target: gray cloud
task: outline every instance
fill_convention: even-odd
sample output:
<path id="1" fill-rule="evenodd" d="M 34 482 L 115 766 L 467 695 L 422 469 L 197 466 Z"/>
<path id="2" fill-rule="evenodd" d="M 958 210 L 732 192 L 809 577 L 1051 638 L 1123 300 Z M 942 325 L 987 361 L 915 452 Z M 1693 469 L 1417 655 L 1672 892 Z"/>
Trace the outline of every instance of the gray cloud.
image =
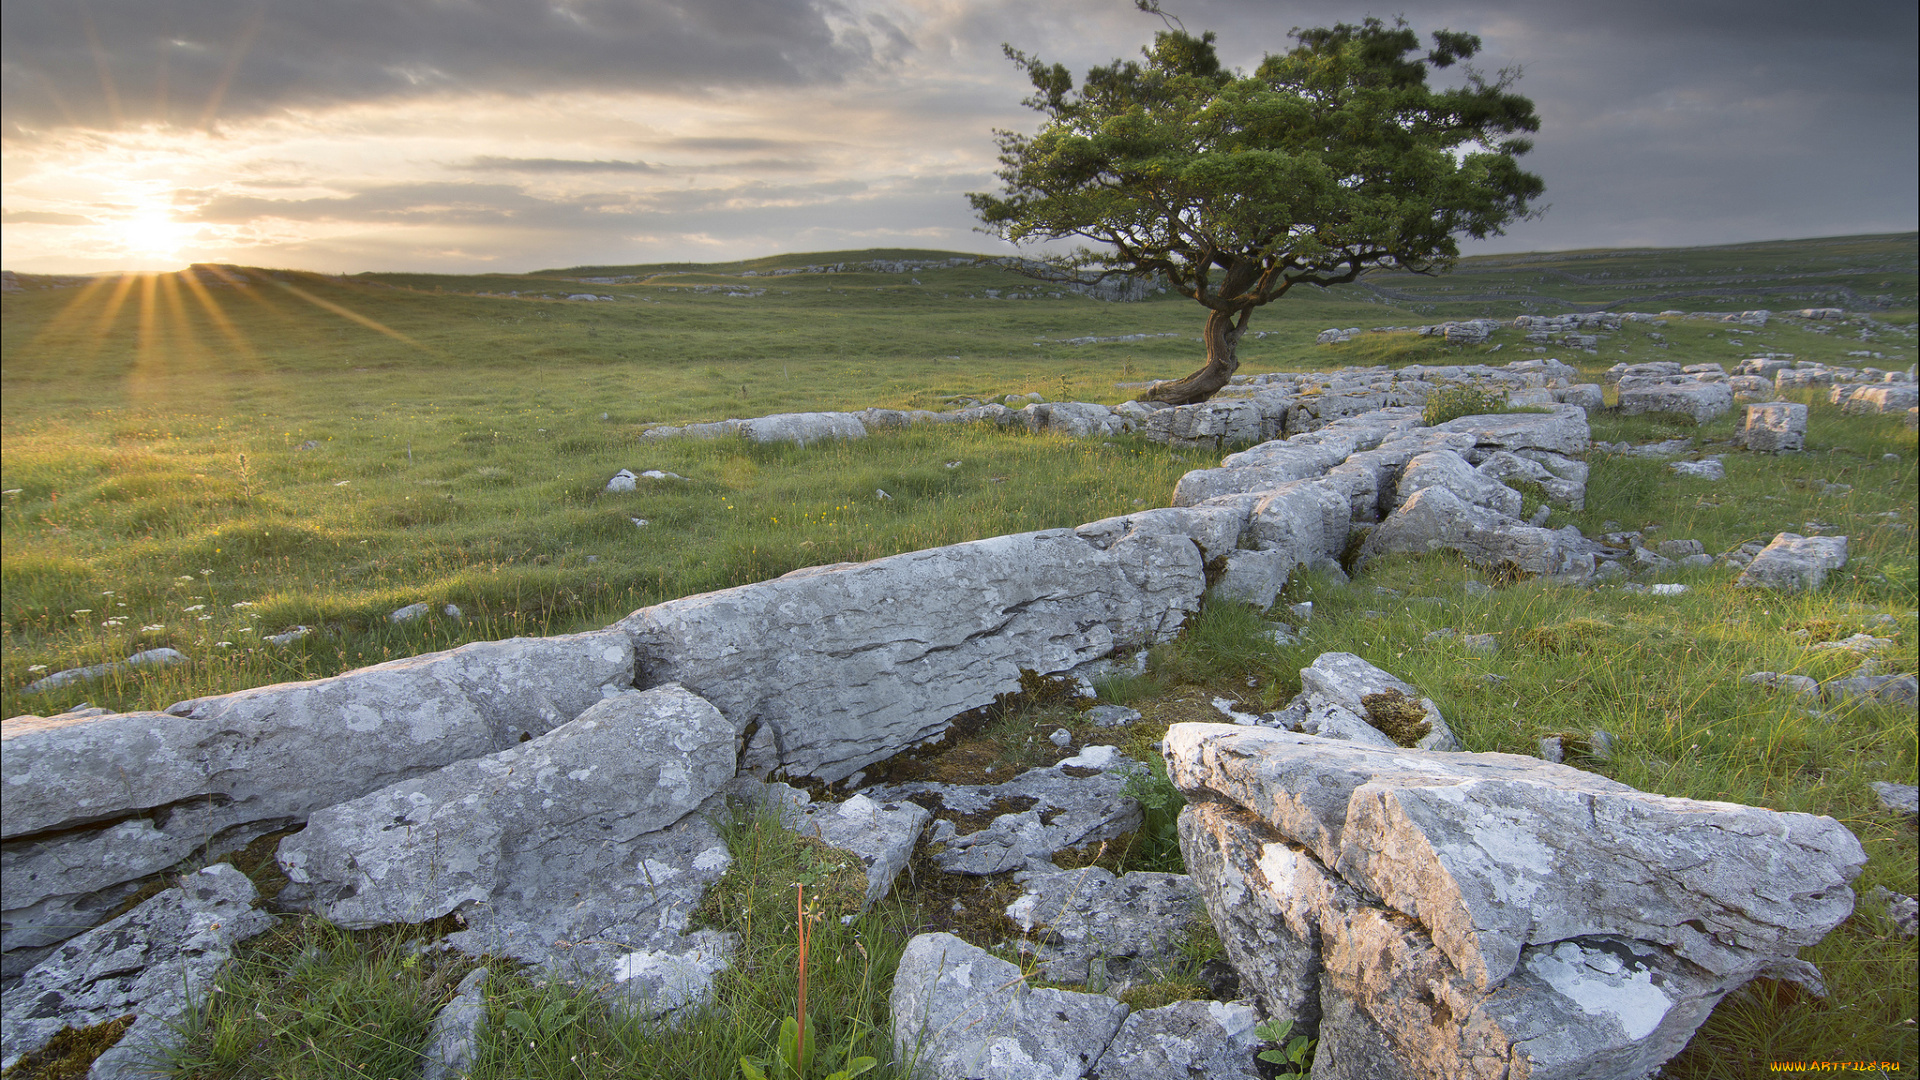
<path id="1" fill-rule="evenodd" d="M 78 225 L 87 225 L 94 224 L 92 220 L 83 216 L 53 212 L 0 210 L 0 223 L 7 224 Z"/>
<path id="2" fill-rule="evenodd" d="M 524 173 L 656 173 L 662 171 L 661 167 L 642 161 L 602 160 L 578 160 L 547 158 L 516 158 L 496 156 L 481 156 L 453 166 L 464 171 L 515 172 Z"/>
<path id="3" fill-rule="evenodd" d="M 525 93 L 572 89 L 700 92 L 711 87 L 789 85 L 835 79 L 900 46 L 894 27 L 835 22 L 833 0 L 469 0 L 458 5 L 427 0 L 264 0 L 244 6 L 226 0 L 11 0 L 0 11 L 2 109 L 10 130 L 71 125 L 98 127 L 154 120 L 193 124 L 207 117 L 248 117 L 278 110 L 446 92 Z"/>

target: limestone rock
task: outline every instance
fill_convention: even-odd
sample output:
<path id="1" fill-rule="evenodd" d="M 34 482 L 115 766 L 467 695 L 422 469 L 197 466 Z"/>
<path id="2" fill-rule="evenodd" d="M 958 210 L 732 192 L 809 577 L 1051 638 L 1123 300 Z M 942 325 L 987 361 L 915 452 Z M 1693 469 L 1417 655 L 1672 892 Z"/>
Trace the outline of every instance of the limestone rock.
<path id="1" fill-rule="evenodd" d="M 479 1041 L 486 1019 L 485 986 L 490 974 L 488 967 L 479 967 L 470 972 L 457 986 L 454 998 L 441 1008 L 433 1021 L 427 1049 L 422 1054 L 424 1062 L 421 1080 L 463 1080 L 470 1075 L 479 1053 Z"/>
<path id="2" fill-rule="evenodd" d="M 1255 1031 L 1259 1021 L 1258 1012 L 1244 1003 L 1189 1000 L 1131 1014 L 1087 1076 L 1093 1080 L 1259 1080 L 1255 1056 L 1261 1041 Z"/>
<path id="3" fill-rule="evenodd" d="M 1775 453 L 1797 451 L 1804 448 L 1808 409 L 1804 404 L 1787 402 L 1747 405 L 1744 424 L 1740 437 L 1746 448 L 1755 452 Z"/>
<path id="4" fill-rule="evenodd" d="M 1914 675 L 1885 675 L 1858 674 L 1830 680 L 1822 686 L 1822 691 L 1829 703 L 1871 702 L 1912 709 L 1920 702 L 1920 688 Z"/>
<path id="5" fill-rule="evenodd" d="M 1725 382 L 1706 382 L 1689 377 L 1637 381 L 1621 380 L 1619 406 L 1623 415 L 1637 415 L 1645 413 L 1663 413 L 1687 416 L 1696 423 L 1703 423 L 1730 410 L 1733 403 L 1733 391 Z"/>
<path id="6" fill-rule="evenodd" d="M 1676 475 L 1712 481 L 1725 480 L 1724 465 L 1718 457 L 1710 457 L 1697 461 L 1687 461 L 1671 463 L 1669 467 Z"/>
<path id="7" fill-rule="evenodd" d="M 1478 474 L 1503 484 L 1513 477 L 1537 485 L 1548 502 L 1572 510 L 1584 509 L 1586 468 L 1584 463 L 1574 463 L 1565 458 L 1560 460 L 1579 465 L 1579 480 L 1574 480 L 1560 475 L 1541 462 L 1505 451 L 1498 451 L 1486 458 L 1477 468 Z"/>
<path id="8" fill-rule="evenodd" d="M 1308 667 L 1300 670 L 1304 695 L 1339 704 L 1355 715 L 1366 718 L 1372 710 L 1373 703 L 1367 700 L 1375 695 L 1387 694 L 1418 703 L 1431 730 L 1415 744 L 1421 750 L 1456 751 L 1463 749 L 1433 701 L 1422 697 L 1417 689 L 1350 652 L 1323 653 Z"/>
<path id="9" fill-rule="evenodd" d="M 887 895 L 900 871 L 905 868 L 932 814 L 921 806 L 903 800 L 877 801 L 865 794 L 854 794 L 841 803 L 813 803 L 807 793 L 779 783 L 766 784 L 765 795 L 779 801 L 787 828 L 855 855 L 864 865 L 868 881 L 866 904 L 870 906 Z"/>
<path id="10" fill-rule="evenodd" d="M 65 1026 L 84 1027 L 132 1014 L 139 1017 L 119 1042 L 96 1061 L 93 1076 L 132 1076 L 174 1040 L 173 1025 L 186 1020 L 188 1009 L 205 1008 L 214 976 L 236 944 L 271 928 L 273 917 L 252 907 L 257 894 L 250 880 L 223 862 L 203 869 L 116 919 L 72 939 L 31 970 L 0 1001 L 0 1067 L 11 1067 L 22 1054 L 42 1046 Z"/>
<path id="11" fill-rule="evenodd" d="M 1920 390 L 1910 384 L 1889 384 L 1879 386 L 1863 387 L 1854 391 L 1841 406 L 1844 413 L 1875 415 L 1885 413 L 1899 413 L 1915 407 L 1920 401 Z"/>
<path id="12" fill-rule="evenodd" d="M 1827 572 L 1844 566 L 1847 560 L 1847 538 L 1843 536 L 1824 536 L 1804 537 L 1794 533 L 1781 532 L 1750 562 L 1735 583 L 1739 587 L 1765 588 L 1783 591 L 1801 591 L 1819 588 L 1824 582 Z"/>
<path id="13" fill-rule="evenodd" d="M 1255 503 L 1249 519 L 1249 531 L 1257 550 L 1277 552 L 1294 565 L 1309 565 L 1323 558 L 1336 558 L 1343 553 L 1350 528 L 1350 505 L 1345 495 L 1313 479 L 1284 484 L 1266 494 Z"/>
<path id="14" fill-rule="evenodd" d="M 1499 478 L 1479 472 L 1461 456 L 1449 450 L 1420 454 L 1410 460 L 1399 482 L 1393 506 L 1397 509 L 1418 492 L 1429 487 L 1443 487 L 1464 502 L 1494 510 L 1507 517 L 1518 517 L 1523 501 L 1520 493 L 1500 482 Z M 1502 451 L 1504 459 L 1516 462 L 1522 460 Z"/>
<path id="15" fill-rule="evenodd" d="M 101 678 L 133 668 L 145 666 L 172 666 L 187 662 L 187 657 L 176 649 L 162 647 L 134 653 L 124 660 L 63 670 L 33 681 L 22 689 L 24 694 L 34 694 L 90 680 Z"/>
<path id="16" fill-rule="evenodd" d="M 615 627 L 631 636 L 648 683 L 677 682 L 713 702 L 742 735 L 753 724 L 771 733 L 779 762 L 792 775 L 834 780 L 943 732 L 951 718 L 1016 689 L 1021 668 L 1057 673 L 1125 648 L 1152 644 L 1172 637 L 1199 601 L 1205 582 L 1200 553 L 1191 538 L 1144 525 L 1099 545 L 1066 529 L 1005 536 L 805 573 L 668 602 L 636 612 Z"/>
<path id="17" fill-rule="evenodd" d="M 1006 909 L 1006 916 L 1023 930 L 1022 951 L 1033 958 L 1050 981 L 1088 983 L 1093 974 L 1102 974 L 1109 988 L 1122 983 L 1159 981 L 1183 958 L 1180 948 L 1205 911 L 1188 875 L 1135 871 L 1119 876 L 1093 866 L 1070 870 L 1024 871 L 1016 875 L 1024 890 Z"/>
<path id="18" fill-rule="evenodd" d="M 1441 549 L 1455 550 L 1473 564 L 1491 568 L 1505 568 L 1529 574 L 1586 577 L 1594 571 L 1594 557 L 1590 547 L 1574 528 L 1554 531 L 1528 525 L 1495 511 L 1465 503 L 1445 487 L 1430 487 L 1417 492 L 1368 536 L 1360 548 L 1363 558 L 1399 552 L 1418 553 Z"/>
<path id="19" fill-rule="evenodd" d="M 502 888 L 529 886 L 523 872 L 544 865 L 539 877 L 569 878 L 595 851 L 618 848 L 684 818 L 735 774 L 734 732 L 716 709 L 683 689 L 670 686 L 608 697 L 575 719 L 530 742 L 380 789 L 363 797 L 315 812 L 304 830 L 282 841 L 277 859 L 291 882 L 282 902 L 300 902 L 342 927 L 354 929 L 390 923 L 429 921 L 468 903 L 487 904 Z"/>
<path id="20" fill-rule="evenodd" d="M 1881 805 L 1887 809 L 1912 816 L 1920 815 L 1920 788 L 1910 784 L 1900 784 L 1882 781 L 1875 781 L 1871 785 L 1878 796 Z"/>
<path id="21" fill-rule="evenodd" d="M 1287 584 L 1294 562 L 1291 555 L 1284 551 L 1258 551 L 1236 550 L 1227 552 L 1224 571 L 1214 586 L 1214 595 L 1219 599 L 1244 602 L 1262 611 L 1271 607 Z"/>
<path id="22" fill-rule="evenodd" d="M 827 439 L 860 439 L 866 437 L 866 428 L 854 414 L 839 412 L 810 412 L 772 415 L 740 422 L 739 431 L 752 441 L 758 443 L 788 442 L 801 446 Z"/>
<path id="23" fill-rule="evenodd" d="M 1180 723 L 1170 729 L 1164 744 L 1171 778 L 1188 795 L 1223 798 L 1256 812 L 1263 823 L 1387 905 L 1417 918 L 1457 969 L 1483 990 L 1513 974 L 1523 947 L 1586 935 L 1615 935 L 1659 944 L 1714 974 L 1755 973 L 1784 963 L 1799 948 L 1818 941 L 1852 910 L 1851 882 L 1865 857 L 1854 835 L 1830 818 L 1648 795 L 1591 773 L 1515 755 L 1392 751 L 1258 728 Z"/>
<path id="24" fill-rule="evenodd" d="M 1113 747 L 1089 747 L 1079 756 L 1046 768 L 1035 768 L 997 785 L 952 785 L 924 782 L 876 786 L 865 793 L 880 802 L 914 801 L 931 809 L 936 819 L 927 837 L 936 865 L 947 872 L 980 875 L 1030 868 L 1050 869 L 1054 852 L 1125 835 L 1139 827 L 1142 815 L 1137 801 L 1123 795 L 1125 766 L 1140 767 L 1117 754 Z"/>
<path id="25" fill-rule="evenodd" d="M 1590 430 L 1585 411 L 1577 406 L 1562 406 L 1549 413 L 1533 413 L 1471 416 L 1457 418 L 1439 425 L 1437 430 L 1473 435 L 1476 449 L 1485 453 L 1467 453 L 1469 460 L 1475 462 L 1497 450 L 1540 450 L 1570 457 L 1583 455 L 1590 446 Z"/>
<path id="26" fill-rule="evenodd" d="M 1645 1076 L 1683 1047 L 1723 994 L 1760 973 L 1817 983 L 1817 975 L 1792 953 L 1821 936 L 1852 910 L 1848 881 L 1865 860 L 1856 840 L 1831 819 L 1651 796 L 1579 770 L 1506 755 L 1436 755 L 1341 744 L 1257 728 L 1180 724 L 1170 729 L 1165 747 L 1175 782 L 1190 798 L 1180 823 L 1183 854 L 1244 984 L 1273 1016 L 1293 1016 L 1296 1032 L 1320 1038 L 1314 1074 L 1346 1080 L 1461 1080 L 1501 1074 L 1524 1055 L 1532 1076 Z M 1505 937 L 1499 949 L 1461 948 L 1460 931 Z M 1478 883 L 1463 892 L 1416 883 L 1428 874 Z"/>
<path id="27" fill-rule="evenodd" d="M 1084 1076 L 1109 1045 L 1128 1014 L 1127 1006 L 1109 997 L 1050 989 L 1032 989 L 1017 967 L 947 933 L 931 933 L 913 937 L 900 959 L 890 1003 L 896 1059 L 915 1062 L 914 1080 L 983 1080 L 987 1078 L 1073 1080 Z"/>

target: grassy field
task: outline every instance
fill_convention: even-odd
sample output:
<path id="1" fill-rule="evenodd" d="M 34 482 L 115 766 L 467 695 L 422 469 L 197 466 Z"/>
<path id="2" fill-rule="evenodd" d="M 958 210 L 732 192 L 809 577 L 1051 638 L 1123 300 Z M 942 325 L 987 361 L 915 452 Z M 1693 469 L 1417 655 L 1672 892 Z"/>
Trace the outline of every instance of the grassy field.
<path id="1" fill-rule="evenodd" d="M 1175 297 L 1106 304 L 983 265 L 774 275 L 781 268 L 949 255 L 890 251 L 806 255 L 723 266 L 599 267 L 516 276 L 319 275 L 251 270 L 139 276 L 0 299 L 0 463 L 5 716 L 91 704 L 154 708 L 192 695 L 322 674 L 470 640 L 598 627 L 644 604 L 826 564 L 1164 505 L 1179 474 L 1218 458 L 1129 439 L 1071 441 L 984 429 L 921 429 L 806 449 L 639 439 L 648 424 L 815 409 L 942 407 L 954 398 L 1037 392 L 1052 400 L 1124 401 L 1128 383 L 1183 374 L 1199 363 L 1199 308 Z M 1479 595 L 1481 575 L 1442 557 L 1377 562 L 1347 586 L 1303 577 L 1285 599 L 1316 603 L 1300 645 L 1274 646 L 1252 613 L 1211 605 L 1182 641 L 1156 651 L 1148 675 L 1102 687 L 1149 717 L 1128 748 L 1145 756 L 1160 724 L 1213 718 L 1214 695 L 1271 707 L 1298 690 L 1297 670 L 1325 650 L 1358 652 L 1432 694 L 1470 749 L 1531 753 L 1544 734 L 1583 747 L 1596 727 L 1620 742 L 1612 758 L 1578 763 L 1649 791 L 1833 814 L 1855 831 L 1871 855 L 1856 916 L 1810 954 L 1833 990 L 1824 1002 L 1766 983 L 1726 1003 L 1670 1077 L 1753 1076 L 1767 1060 L 1915 1060 L 1915 945 L 1894 935 L 1872 887 L 1916 892 L 1915 827 L 1878 807 L 1868 783 L 1916 778 L 1912 712 L 1875 706 L 1810 711 L 1739 680 L 1749 670 L 1839 675 L 1859 658 L 1812 647 L 1862 630 L 1890 640 L 1878 670 L 1916 669 L 1916 440 L 1897 418 L 1842 417 L 1817 397 L 1805 454 L 1763 459 L 1730 450 L 1722 483 L 1676 478 L 1660 462 L 1596 454 L 1581 529 L 1695 538 L 1714 554 L 1786 529 L 1848 534 L 1853 561 L 1821 592 L 1792 599 L 1733 590 L 1727 569 L 1691 571 L 1683 597 L 1505 583 Z M 1619 360 L 1733 361 L 1764 352 L 1902 370 L 1915 361 L 1915 238 L 1909 235 L 1661 252 L 1602 252 L 1470 259 L 1450 278 L 1396 276 L 1282 301 L 1257 315 L 1242 351 L 1244 372 L 1387 363 L 1500 362 L 1538 354 L 1512 328 L 1471 349 L 1398 333 L 1315 347 L 1320 329 L 1565 310 L 1838 306 L 1866 314 L 1838 324 L 1776 319 L 1763 329 L 1690 319 L 1628 324 L 1587 351 L 1548 350 L 1592 376 Z M 300 1023 L 270 1008 L 218 1015 L 198 1038 L 193 1076 L 293 1075 L 304 1039 L 343 1038 L 328 1075 L 385 1075 L 466 968 L 406 951 L 407 936 L 351 935 L 296 921 L 251 948 L 232 1002 L 299 1001 Z M 739 1054 L 762 1055 L 791 990 L 793 898 L 760 882 L 712 920 L 759 921 L 751 978 L 723 991 L 739 1025 L 696 1028 L 688 1059 L 568 992 L 510 975 L 497 984 L 485 1076 L 737 1075 Z M 874 1032 L 897 950 L 915 927 L 950 924 L 950 897 L 928 886 L 860 922 L 858 939 L 824 925 L 814 946 L 847 1004 L 830 1038 L 895 1070 Z M 1035 704 L 969 737 L 974 760 L 1030 755 L 1029 736 L 1081 723 L 1070 710 Z M 22 688 L 45 673 L 166 645 L 189 661 L 28 696 Z M 1733 426 L 1600 415 L 1596 439 L 1724 441 Z M 807 857 L 747 814 L 729 836 L 773 880 Z M 1158 868 L 1167 850 L 1151 838 L 1087 858 Z M 680 474 L 626 495 L 601 490 L 620 467 Z M 286 1059 L 214 1058 L 214 1044 L 258 1048 L 287 1036 Z M 396 626 L 385 613 L 418 600 L 463 611 Z M 386 988 L 377 1016 L 338 991 L 357 977 Z M 1462 633 L 1493 633 L 1498 653 L 1470 654 L 1454 644 Z M 963 928 L 984 941 L 1014 932 L 989 914 Z M 316 630 L 284 648 L 263 639 L 298 625 Z M 1068 338 L 1172 334 L 1076 346 Z"/>

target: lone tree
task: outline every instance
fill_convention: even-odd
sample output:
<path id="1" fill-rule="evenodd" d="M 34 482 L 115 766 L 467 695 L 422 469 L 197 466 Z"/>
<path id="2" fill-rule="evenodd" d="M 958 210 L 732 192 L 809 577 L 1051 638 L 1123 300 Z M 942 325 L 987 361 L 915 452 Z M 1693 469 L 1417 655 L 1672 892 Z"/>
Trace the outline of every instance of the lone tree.
<path id="1" fill-rule="evenodd" d="M 1226 385 L 1238 366 L 1237 345 L 1254 310 L 1303 283 L 1322 286 L 1353 281 L 1374 266 L 1428 273 L 1448 268 L 1459 256 L 1457 236 L 1486 237 L 1527 216 L 1544 183 L 1517 165 L 1539 123 L 1530 100 L 1508 91 L 1518 73 L 1504 70 L 1491 80 L 1469 67 L 1459 89 L 1430 89 L 1426 73 L 1472 57 L 1482 45 L 1474 35 L 1439 30 L 1422 56 L 1419 36 L 1404 23 L 1368 18 L 1360 24 L 1291 31 L 1296 47 L 1265 59 L 1250 76 L 1222 67 L 1210 31 L 1196 38 L 1172 19 L 1139 61 L 1119 61 L 1091 70 L 1077 89 L 1068 70 L 1005 46 L 1039 91 L 1023 102 L 1047 117 L 1037 135 L 998 131 L 1003 192 L 968 196 L 987 231 L 1015 243 L 1076 237 L 1098 244 L 1046 260 L 1042 276 L 1065 278 L 1093 268 L 1102 276 L 1156 274 L 1207 309 L 1207 365 L 1180 380 L 1155 383 L 1139 399 L 1177 404 L 1205 401 Z M 1143 10 L 1159 14 L 1153 0 L 1135 0 Z"/>

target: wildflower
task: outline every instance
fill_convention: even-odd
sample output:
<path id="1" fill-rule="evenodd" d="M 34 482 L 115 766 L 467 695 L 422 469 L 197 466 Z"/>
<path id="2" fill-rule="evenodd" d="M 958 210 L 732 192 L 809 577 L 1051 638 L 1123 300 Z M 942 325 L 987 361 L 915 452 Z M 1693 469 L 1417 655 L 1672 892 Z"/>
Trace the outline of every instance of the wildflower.
<path id="1" fill-rule="evenodd" d="M 145 633 L 150 633 L 164 631 L 166 628 L 164 624 L 149 624 L 140 628 L 140 632 Z"/>
<path id="2" fill-rule="evenodd" d="M 214 643 L 216 648 L 228 648 L 232 647 L 234 643 L 230 641 L 221 641 Z"/>
<path id="3" fill-rule="evenodd" d="M 231 604 L 231 608 L 238 610 L 247 609 L 256 606 L 254 602 L 248 601 L 242 601 Z"/>
<path id="4" fill-rule="evenodd" d="M 181 609 L 185 612 L 196 612 L 203 611 L 207 605 L 204 604 L 195 604 Z"/>
<path id="5" fill-rule="evenodd" d="M 202 615 L 198 617 L 197 621 L 211 621 L 214 616 L 208 615 Z"/>
<path id="6" fill-rule="evenodd" d="M 38 664 L 29 666 L 27 670 L 31 673 L 36 673 L 47 670 L 48 665 L 42 664 Z"/>
<path id="7" fill-rule="evenodd" d="M 73 609 L 73 614 L 80 615 L 90 614 L 93 609 Z"/>

